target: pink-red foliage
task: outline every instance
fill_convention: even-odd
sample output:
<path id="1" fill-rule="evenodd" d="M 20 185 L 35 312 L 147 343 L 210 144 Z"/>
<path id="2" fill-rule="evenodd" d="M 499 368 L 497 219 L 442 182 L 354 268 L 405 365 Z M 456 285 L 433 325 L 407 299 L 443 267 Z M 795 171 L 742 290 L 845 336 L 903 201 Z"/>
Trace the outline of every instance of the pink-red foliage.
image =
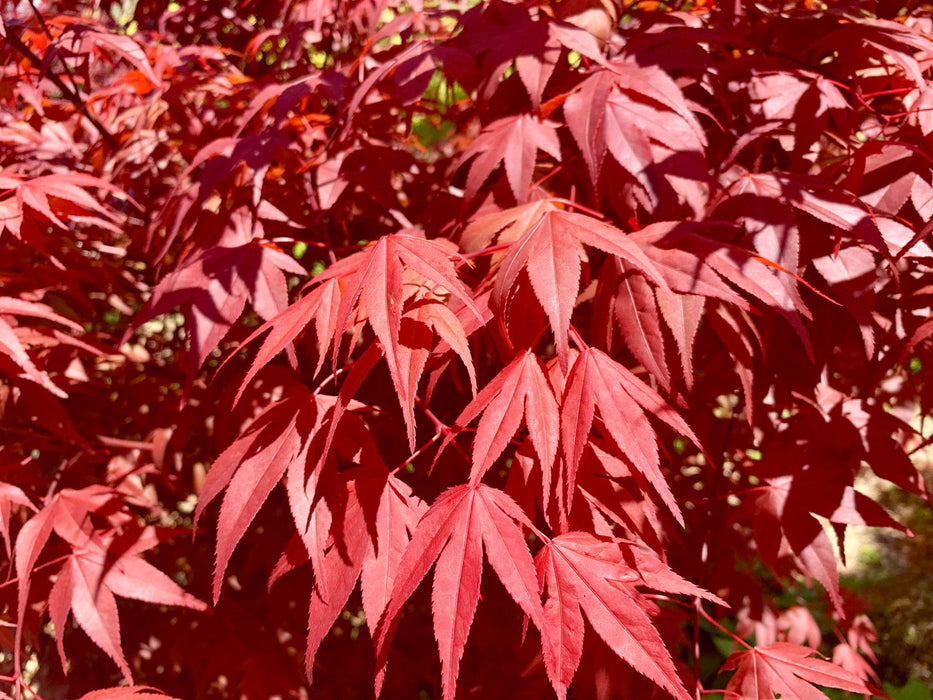
<path id="1" fill-rule="evenodd" d="M 874 628 L 837 573 L 849 525 L 903 528 L 860 487 L 866 472 L 926 498 L 926 484 L 913 462 L 933 364 L 933 82 L 933 11 L 918 3 L 559 0 L 204 2 L 0 0 L 0 456 L 0 669 L 7 697 L 97 698 L 616 697 L 823 697 L 820 686 L 871 694 Z"/>

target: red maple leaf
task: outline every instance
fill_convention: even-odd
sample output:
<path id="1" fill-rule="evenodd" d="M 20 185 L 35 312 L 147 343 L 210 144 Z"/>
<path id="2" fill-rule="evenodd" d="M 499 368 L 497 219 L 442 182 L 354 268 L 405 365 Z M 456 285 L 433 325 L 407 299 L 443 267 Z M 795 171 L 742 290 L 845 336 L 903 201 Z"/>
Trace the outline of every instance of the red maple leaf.
<path id="1" fill-rule="evenodd" d="M 485 547 L 486 556 L 507 591 L 539 628 L 543 629 L 543 617 L 532 558 L 519 525 L 529 526 L 528 519 L 510 498 L 498 490 L 480 484 L 454 487 L 443 493 L 421 519 L 398 567 L 393 590 L 380 625 L 376 643 L 380 665 L 386 664 L 388 643 L 402 608 L 436 560 L 433 594 L 434 626 L 441 660 L 444 700 L 453 699 L 461 659 L 478 602 L 482 572 L 482 552 Z"/>
<path id="2" fill-rule="evenodd" d="M 668 483 L 660 469 L 656 435 L 649 422 L 645 410 L 697 443 L 697 439 L 688 425 L 661 397 L 624 367 L 599 350 L 589 348 L 579 354 L 568 375 L 561 405 L 561 434 L 567 472 L 566 483 L 568 503 L 571 498 L 583 449 L 588 441 L 597 406 L 605 431 L 635 468 L 650 482 L 679 523 L 684 521 L 681 512 Z"/>
<path id="3" fill-rule="evenodd" d="M 657 205 L 659 195 L 650 170 L 674 152 L 684 158 L 691 152 L 699 156 L 707 146 L 704 133 L 688 106 L 680 89 L 665 72 L 654 66 L 641 66 L 632 61 L 616 60 L 598 69 L 567 97 L 564 107 L 568 126 L 578 144 L 586 162 L 591 180 L 596 185 L 607 153 L 640 184 L 652 208 Z"/>
<path id="4" fill-rule="evenodd" d="M 473 159 L 467 179 L 465 197 L 472 199 L 500 162 L 504 165 L 506 176 L 516 201 L 520 204 L 528 200 L 534 170 L 537 150 L 542 150 L 559 162 L 561 151 L 556 129 L 557 124 L 548 120 L 541 120 L 528 114 L 520 114 L 513 117 L 505 117 L 490 124 L 463 153 L 460 163 Z"/>
<path id="5" fill-rule="evenodd" d="M 248 300 L 263 319 L 270 320 L 288 305 L 287 285 L 284 272 L 302 276 L 306 272 L 295 260 L 273 246 L 255 241 L 240 246 L 212 248 L 187 260 L 183 266 L 164 277 L 155 288 L 145 310 L 134 318 L 134 329 L 148 320 L 182 305 L 190 328 L 190 344 L 192 356 L 192 372 L 196 371 L 239 319 Z"/>
<path id="6" fill-rule="evenodd" d="M 69 610 L 87 635 L 117 664 L 127 681 L 132 683 L 132 674 L 120 645 L 120 626 L 115 595 L 162 605 L 182 606 L 202 611 L 207 610 L 207 605 L 185 591 L 169 577 L 137 555 L 157 545 L 161 540 L 152 527 L 140 532 L 134 542 L 127 543 L 125 534 L 118 538 L 90 536 L 84 545 L 74 549 L 60 570 L 49 596 L 50 619 L 56 630 L 66 630 L 65 623 Z M 56 635 L 56 644 L 63 669 L 67 671 L 68 663 L 64 648 L 64 635 Z"/>
<path id="7" fill-rule="evenodd" d="M 521 272 L 526 271 L 534 292 L 550 321 L 561 363 L 566 368 L 571 315 L 579 292 L 582 264 L 585 259 L 584 244 L 614 256 L 637 269 L 663 288 L 667 286 L 662 276 L 640 246 L 636 245 L 625 233 L 613 226 L 590 216 L 558 209 L 546 201 L 512 209 L 495 218 L 489 217 L 482 221 L 485 230 L 503 229 L 499 234 L 500 242 L 511 242 L 495 273 L 492 301 L 497 309 L 507 309 Z M 508 221 L 507 212 L 514 217 L 514 222 Z"/>
<path id="8" fill-rule="evenodd" d="M 94 512 L 110 513 L 110 517 L 119 520 L 112 509 L 119 502 L 113 490 L 101 486 L 74 491 L 67 489 L 61 491 L 18 532 L 15 549 L 16 568 L 23 581 L 19 590 L 18 618 L 22 627 L 34 566 L 53 532 L 63 539 L 71 548 L 49 595 L 49 613 L 56 630 L 64 630 L 69 610 L 88 635 L 117 665 L 127 681 L 132 682 L 132 675 L 120 645 L 120 630 L 115 595 L 166 605 L 178 605 L 204 611 L 207 606 L 201 601 L 187 593 L 170 578 L 138 556 L 163 541 L 167 533 L 152 527 L 129 527 L 118 533 L 112 530 L 95 530 L 89 515 Z M 56 635 L 56 642 L 63 669 L 67 669 L 63 635 Z"/>
<path id="9" fill-rule="evenodd" d="M 511 441 L 523 423 L 527 424 L 531 441 L 543 466 L 545 477 L 545 494 L 549 491 L 550 475 L 556 456 L 559 424 L 558 405 L 552 389 L 536 356 L 528 352 L 518 354 L 505 369 L 484 387 L 471 403 L 466 406 L 456 420 L 455 428 L 465 429 L 478 415 L 482 414 L 473 442 L 471 483 L 477 484 Z M 442 445 L 441 450 L 454 438 L 452 433 Z"/>
<path id="10" fill-rule="evenodd" d="M 54 384 L 48 374 L 37 367 L 22 344 L 16 326 L 11 326 L 2 316 L 7 315 L 16 315 L 42 319 L 63 325 L 78 332 L 83 330 L 80 325 L 54 312 L 49 308 L 42 304 L 4 296 L 0 298 L 0 356 L 6 356 L 20 371 L 22 375 L 60 398 L 64 398 L 68 395 L 60 388 Z"/>
<path id="11" fill-rule="evenodd" d="M 481 315 L 468 288 L 459 280 L 453 262 L 458 256 L 448 246 L 423 238 L 416 230 L 383 236 L 370 247 L 333 265 L 314 280 L 317 284 L 336 278 L 346 285 L 335 313 L 331 304 L 326 307 L 326 313 L 334 313 L 337 320 L 328 328 L 333 328 L 334 338 L 318 338 L 324 353 L 333 341 L 335 366 L 340 344 L 340 335 L 349 328 L 353 314 L 362 313 L 380 342 L 406 422 L 410 449 L 414 450 L 415 437 L 413 384 L 409 378 L 407 356 L 403 357 L 402 345 L 406 341 L 418 344 L 402 337 L 403 327 L 402 321 L 406 298 L 419 291 L 420 285 L 409 285 L 407 294 L 403 293 L 406 270 L 419 276 L 425 285 L 435 285 L 444 293 L 456 298 L 480 319 Z M 438 324 L 445 326 L 442 332 L 451 333 L 454 340 L 458 339 L 456 324 L 450 329 L 452 319 L 448 316 L 438 316 Z"/>
<path id="12" fill-rule="evenodd" d="M 821 700 L 827 696 L 811 684 L 816 684 L 867 695 L 877 692 L 856 675 L 839 666 L 813 657 L 816 653 L 812 648 L 785 642 L 777 642 L 762 648 L 754 648 L 732 653 L 720 670 L 736 670 L 725 691 L 728 697 L 751 700 L 774 697 L 790 697 L 805 700 Z"/>
<path id="13" fill-rule="evenodd" d="M 535 564 L 542 587 L 548 590 L 544 610 L 544 638 L 554 645 L 552 655 L 545 655 L 545 662 L 551 682 L 561 698 L 565 697 L 580 660 L 584 636 L 583 613 L 597 633 L 618 656 L 679 699 L 686 700 L 690 697 L 678 676 L 670 655 L 646 610 L 650 605 L 632 586 L 644 580 L 637 569 L 627 565 L 619 545 L 582 532 L 570 532 L 549 541 L 536 558 Z"/>

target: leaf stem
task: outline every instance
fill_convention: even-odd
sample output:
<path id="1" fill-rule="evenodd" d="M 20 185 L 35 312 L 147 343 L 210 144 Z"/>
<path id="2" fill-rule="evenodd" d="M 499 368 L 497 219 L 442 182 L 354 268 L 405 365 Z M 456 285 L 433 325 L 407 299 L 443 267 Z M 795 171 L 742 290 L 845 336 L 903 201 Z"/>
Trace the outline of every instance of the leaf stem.
<path id="1" fill-rule="evenodd" d="M 30 575 L 43 569 L 52 566 L 65 560 L 74 555 L 71 554 L 65 554 L 67 555 L 62 555 L 40 565 L 36 566 L 31 570 Z M 18 584 L 20 577 L 15 577 L 0 584 L 0 590 L 11 584 Z"/>

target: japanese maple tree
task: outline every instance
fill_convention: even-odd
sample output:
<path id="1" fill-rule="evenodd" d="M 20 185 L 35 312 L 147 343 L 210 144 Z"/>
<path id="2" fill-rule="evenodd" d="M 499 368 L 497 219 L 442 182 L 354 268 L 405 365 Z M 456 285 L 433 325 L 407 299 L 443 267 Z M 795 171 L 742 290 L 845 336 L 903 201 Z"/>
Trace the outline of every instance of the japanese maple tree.
<path id="1" fill-rule="evenodd" d="M 861 488 L 866 473 L 927 499 L 924 475 L 910 456 L 924 445 L 933 342 L 933 6 L 883 0 L 807 1 L 435 0 L 211 0 L 0 0 L 0 604 L 0 697 L 21 698 L 540 698 L 820 698 L 825 687 L 867 696 L 877 691 L 871 619 L 837 574 L 850 526 L 904 527 Z"/>

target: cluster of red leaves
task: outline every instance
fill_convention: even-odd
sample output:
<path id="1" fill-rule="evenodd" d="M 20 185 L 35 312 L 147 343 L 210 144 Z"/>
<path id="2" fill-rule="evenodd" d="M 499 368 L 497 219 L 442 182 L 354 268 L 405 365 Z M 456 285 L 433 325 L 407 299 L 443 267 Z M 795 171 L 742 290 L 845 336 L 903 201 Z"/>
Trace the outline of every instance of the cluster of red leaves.
<path id="1" fill-rule="evenodd" d="M 455 697 L 458 691 L 490 697 L 689 697 L 720 688 L 729 698 L 823 697 L 817 685 L 871 693 L 872 625 L 840 583 L 836 565 L 849 525 L 901 527 L 855 483 L 864 469 L 916 495 L 927 491 L 909 453 L 923 440 L 909 418 L 922 411 L 931 369 L 933 164 L 933 12 L 901 3 L 524 1 L 117 1 L 36 3 L 7 0 L 0 4 L 0 525 L 7 557 L 0 564 L 0 671 L 12 697 L 159 698 L 142 682 L 181 697 Z M 801 596 L 812 581 L 825 590 L 828 606 Z"/>

